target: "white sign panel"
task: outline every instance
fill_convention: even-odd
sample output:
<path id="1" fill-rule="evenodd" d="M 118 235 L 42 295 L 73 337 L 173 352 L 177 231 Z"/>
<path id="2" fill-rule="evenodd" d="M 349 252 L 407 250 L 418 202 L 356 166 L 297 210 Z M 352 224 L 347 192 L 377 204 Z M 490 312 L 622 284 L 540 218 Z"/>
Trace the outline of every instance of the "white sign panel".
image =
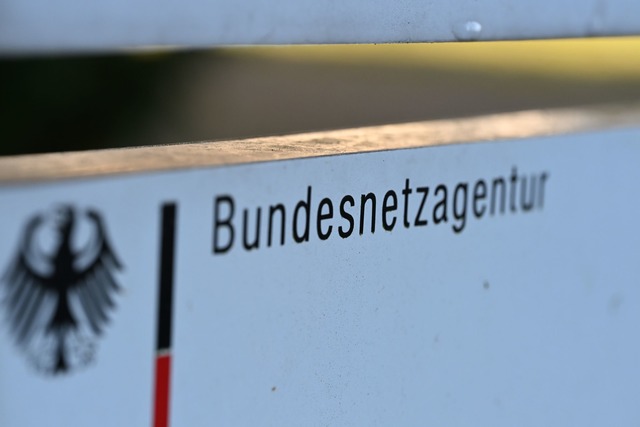
<path id="1" fill-rule="evenodd" d="M 39 51 L 79 50 L 84 51 L 155 45 L 186 46 L 202 46 L 240 44 L 364 43 L 488 40 L 571 37 L 606 35 L 640 34 L 640 3 L 634 0 L 518 0 L 395 1 L 346 0 L 339 2 L 304 0 L 283 0 L 276 3 L 256 0 L 235 1 L 211 0 L 117 0 L 98 2 L 79 0 L 59 0 L 54 3 L 44 0 L 3 0 L 0 9 L 0 51 L 21 53 Z"/>
<path id="2" fill-rule="evenodd" d="M 637 426 L 640 422 L 640 345 L 637 331 L 640 324 L 640 202 L 638 198 L 640 127 L 578 134 L 230 166 L 44 183 L 4 185 L 1 189 L 0 257 L 2 302 L 0 306 L 0 426 L 58 425 L 71 426 L 323 426 L 327 425 L 470 426 Z"/>

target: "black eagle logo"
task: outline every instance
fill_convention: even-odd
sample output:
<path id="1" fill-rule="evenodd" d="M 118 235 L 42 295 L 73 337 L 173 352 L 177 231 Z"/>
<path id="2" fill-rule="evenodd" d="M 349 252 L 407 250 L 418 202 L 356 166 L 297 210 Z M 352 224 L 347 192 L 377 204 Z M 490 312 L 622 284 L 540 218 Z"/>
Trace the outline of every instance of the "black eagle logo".
<path id="1" fill-rule="evenodd" d="M 96 338 L 102 334 L 109 319 L 108 314 L 115 308 L 114 295 L 120 288 L 113 274 L 122 267 L 108 240 L 104 223 L 100 214 L 94 210 L 80 211 L 70 205 L 61 205 L 51 213 L 36 214 L 28 220 L 23 232 L 17 254 L 1 279 L 4 311 L 17 345 L 28 357 L 37 369 L 52 374 L 65 373 L 77 367 L 86 365 L 94 358 Z"/>

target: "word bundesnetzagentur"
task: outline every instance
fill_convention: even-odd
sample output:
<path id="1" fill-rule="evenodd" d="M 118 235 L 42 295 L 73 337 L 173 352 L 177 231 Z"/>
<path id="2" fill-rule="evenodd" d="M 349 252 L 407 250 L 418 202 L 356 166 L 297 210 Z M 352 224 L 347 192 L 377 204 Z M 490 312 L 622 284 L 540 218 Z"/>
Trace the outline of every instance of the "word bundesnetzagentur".
<path id="1" fill-rule="evenodd" d="M 354 235 L 373 234 L 378 230 L 393 231 L 397 226 L 405 228 L 450 225 L 453 233 L 461 233 L 465 228 L 470 217 L 480 220 L 484 217 L 542 210 L 544 205 L 545 186 L 549 178 L 547 171 L 522 176 L 514 165 L 509 176 L 500 176 L 489 179 L 480 178 L 472 182 L 460 182 L 453 186 L 438 184 L 434 186 L 415 184 L 410 178 L 406 178 L 403 186 L 381 192 L 373 191 L 356 195 L 348 194 L 335 198 L 316 196 L 311 185 L 307 186 L 305 195 L 296 203 L 288 206 L 283 203 L 275 203 L 270 205 L 238 208 L 238 202 L 231 194 L 215 195 L 213 206 L 213 254 L 223 254 L 229 252 L 236 244 L 248 251 L 279 245 L 308 242 L 313 236 L 322 241 L 336 237 L 346 239 Z"/>

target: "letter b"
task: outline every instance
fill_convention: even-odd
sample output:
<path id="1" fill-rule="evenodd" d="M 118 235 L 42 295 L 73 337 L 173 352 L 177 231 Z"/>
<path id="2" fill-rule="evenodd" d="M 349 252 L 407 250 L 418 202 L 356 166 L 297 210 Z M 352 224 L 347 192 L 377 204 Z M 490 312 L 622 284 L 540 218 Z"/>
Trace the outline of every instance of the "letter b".
<path id="1" fill-rule="evenodd" d="M 225 253 L 232 247 L 234 240 L 234 228 L 232 222 L 235 208 L 233 198 L 227 195 L 222 196 L 215 197 L 214 208 L 214 219 L 213 242 L 213 250 L 214 254 Z M 227 228 L 227 239 L 224 245 L 220 243 L 220 229 L 224 229 Z M 228 205 L 227 214 L 226 218 L 221 218 L 221 210 L 220 206 L 225 203 Z"/>

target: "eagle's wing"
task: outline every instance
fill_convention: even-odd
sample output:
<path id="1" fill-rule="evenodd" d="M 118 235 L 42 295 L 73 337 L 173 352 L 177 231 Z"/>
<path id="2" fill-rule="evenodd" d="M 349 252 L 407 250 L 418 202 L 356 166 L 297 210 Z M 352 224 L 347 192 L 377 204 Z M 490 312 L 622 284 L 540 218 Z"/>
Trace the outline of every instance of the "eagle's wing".
<path id="1" fill-rule="evenodd" d="M 37 271 L 31 263 L 35 256 L 33 244 L 33 236 L 35 231 L 43 221 L 43 216 L 35 216 L 28 222 L 24 232 L 18 254 L 3 275 L 2 280 L 5 289 L 3 301 L 11 328 L 19 345 L 25 345 L 33 334 L 40 319 L 45 305 L 52 307 L 55 302 L 52 279 Z"/>
<path id="2" fill-rule="evenodd" d="M 95 241 L 92 247 L 84 249 L 77 257 L 85 258 L 94 253 L 90 263 L 77 272 L 69 290 L 76 295 L 83 312 L 94 334 L 101 334 L 102 330 L 108 319 L 108 311 L 114 307 L 113 294 L 120 289 L 114 277 L 114 271 L 121 269 L 121 265 L 107 239 L 104 225 L 100 216 L 97 212 L 91 210 L 86 213 L 94 225 L 95 233 Z"/>

